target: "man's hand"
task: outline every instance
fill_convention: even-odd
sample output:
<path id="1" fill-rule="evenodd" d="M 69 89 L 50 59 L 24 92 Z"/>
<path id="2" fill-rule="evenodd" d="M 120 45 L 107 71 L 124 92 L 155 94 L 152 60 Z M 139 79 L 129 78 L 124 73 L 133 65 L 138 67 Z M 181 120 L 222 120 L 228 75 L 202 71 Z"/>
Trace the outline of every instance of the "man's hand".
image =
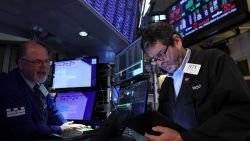
<path id="1" fill-rule="evenodd" d="M 62 136 L 72 136 L 81 135 L 82 132 L 79 130 L 85 127 L 85 125 L 79 124 L 73 124 L 73 121 L 69 121 L 71 122 L 67 122 L 62 125 L 61 126 L 61 132 Z"/>
<path id="2" fill-rule="evenodd" d="M 152 135 L 145 133 L 145 137 L 151 141 L 183 141 L 179 133 L 178 131 L 177 133 L 177 131 L 170 128 L 159 126 L 154 127 L 152 129 L 153 131 L 157 131 L 161 133 L 162 134 L 158 136 Z"/>

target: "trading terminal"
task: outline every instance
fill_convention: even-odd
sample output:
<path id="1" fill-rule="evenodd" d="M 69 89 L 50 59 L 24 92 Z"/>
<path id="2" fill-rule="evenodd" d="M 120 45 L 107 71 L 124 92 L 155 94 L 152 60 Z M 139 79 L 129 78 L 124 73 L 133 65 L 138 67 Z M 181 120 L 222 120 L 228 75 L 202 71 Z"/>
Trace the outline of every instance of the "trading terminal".
<path id="1" fill-rule="evenodd" d="M 142 141 L 147 140 L 143 135 L 134 130 L 115 122 L 121 120 L 115 118 L 117 110 L 123 110 L 135 113 L 135 115 L 140 115 L 148 111 L 157 110 L 159 103 L 158 98 L 160 89 L 164 79 L 169 75 L 158 67 L 141 49 L 141 38 L 140 33 L 150 25 L 162 21 L 166 22 L 172 25 L 182 38 L 184 46 L 195 48 L 199 47 L 204 50 L 215 48 L 221 50 L 232 57 L 236 63 L 246 82 L 250 87 L 249 75 L 250 55 L 249 43 L 250 45 L 250 24 L 249 19 L 250 0 L 167 0 L 131 0 L 127 1 L 117 0 L 98 0 L 58 1 L 38 0 L 30 1 L 26 0 L 20 1 L 9 0 L 0 2 L 0 12 L 1 16 L 0 23 L 0 65 L 1 77 L 3 77 L 17 66 L 15 61 L 16 57 L 17 47 L 25 41 L 34 40 L 45 44 L 49 51 L 49 55 L 53 63 L 46 83 L 50 94 L 52 96 L 57 107 L 65 119 L 87 125 L 86 129 L 82 129 L 82 134 L 86 131 L 91 131 L 77 136 L 61 136 L 56 134 L 37 140 L 91 140 L 95 141 L 102 140 L 115 140 Z M 129 115 L 125 114 L 124 117 Z"/>

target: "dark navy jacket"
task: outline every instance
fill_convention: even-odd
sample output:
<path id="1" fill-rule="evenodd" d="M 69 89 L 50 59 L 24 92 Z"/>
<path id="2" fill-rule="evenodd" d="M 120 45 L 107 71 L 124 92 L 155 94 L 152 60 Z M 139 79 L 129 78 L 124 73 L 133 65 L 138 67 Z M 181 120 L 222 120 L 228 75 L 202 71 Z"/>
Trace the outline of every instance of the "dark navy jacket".
<path id="1" fill-rule="evenodd" d="M 169 79 L 165 79 L 162 85 L 159 100 L 159 111 L 164 114 L 170 117 L 175 117 L 172 115 L 178 114 L 183 116 L 173 120 L 181 121 L 185 124 L 185 116 L 194 115 L 197 125 L 194 126 L 186 132 L 180 133 L 184 141 L 250 141 L 250 97 L 249 90 L 233 60 L 227 55 L 221 51 L 213 49 L 210 49 L 206 51 L 199 51 L 191 50 L 191 55 L 188 63 L 200 64 L 201 67 L 198 75 L 184 74 L 182 85 L 178 96 L 174 104 L 171 100 L 171 94 L 169 94 L 170 88 L 169 83 Z M 185 96 L 189 99 L 175 107 L 178 111 L 174 111 L 172 107 L 176 106 Z M 194 105 L 191 109 L 191 114 L 189 113 L 190 109 L 186 109 L 185 105 Z"/>
<path id="2" fill-rule="evenodd" d="M 39 138 L 47 136 L 52 133 L 60 134 L 61 131 L 60 126 L 66 121 L 56 107 L 50 94 L 46 98 L 47 106 L 46 110 L 46 114 L 47 123 L 42 125 L 40 121 L 41 121 L 39 113 L 38 105 L 35 98 L 34 93 L 31 89 L 27 84 L 18 71 L 18 69 L 15 69 L 7 75 L 0 80 L 0 125 L 1 131 L 0 138 L 13 138 L 26 139 Z"/>

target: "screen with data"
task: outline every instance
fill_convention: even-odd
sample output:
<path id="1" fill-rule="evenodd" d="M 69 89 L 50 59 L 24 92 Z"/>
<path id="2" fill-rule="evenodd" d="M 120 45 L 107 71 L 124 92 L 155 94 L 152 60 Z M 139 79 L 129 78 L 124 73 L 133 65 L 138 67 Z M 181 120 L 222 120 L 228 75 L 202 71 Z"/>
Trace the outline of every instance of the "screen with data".
<path id="1" fill-rule="evenodd" d="M 57 93 L 56 100 L 55 98 L 56 105 L 60 112 L 61 112 L 65 119 L 70 120 L 91 120 L 95 101 L 96 92 L 94 91 L 90 91 L 86 92 L 63 92 Z"/>
<path id="2" fill-rule="evenodd" d="M 190 37 L 190 35 L 195 36 L 191 41 L 199 39 L 203 36 L 207 36 L 214 33 L 219 31 L 219 30 L 233 25 L 240 22 L 247 17 L 239 17 L 243 12 L 247 10 L 246 3 L 241 0 L 180 0 L 169 7 L 168 12 L 169 23 L 173 26 L 176 31 L 183 37 Z M 193 33 L 199 33 L 194 35 Z"/>
<path id="3" fill-rule="evenodd" d="M 138 24 L 138 21 L 137 21 L 139 13 L 138 4 L 139 6 L 139 0 L 85 0 L 85 2 L 89 5 L 111 25 L 122 35 L 130 42 L 132 42 L 134 38 L 135 31 Z"/>
<path id="4" fill-rule="evenodd" d="M 141 37 L 140 37 L 115 56 L 115 82 L 118 84 L 122 82 L 132 78 L 140 75 L 144 73 L 144 54 L 142 49 L 141 48 Z"/>
<path id="5" fill-rule="evenodd" d="M 52 84 L 52 88 L 55 89 L 74 88 L 78 88 L 95 87 L 96 85 L 96 74 L 97 58 L 82 58 L 84 59 L 68 60 L 54 62 L 53 75 Z"/>
<path id="6" fill-rule="evenodd" d="M 122 109 L 126 109 L 131 110 L 136 114 L 140 114 L 145 112 L 147 103 L 148 87 L 148 82 L 147 80 L 143 80 L 125 87 L 120 88 L 119 93 L 118 104 L 118 108 Z"/>

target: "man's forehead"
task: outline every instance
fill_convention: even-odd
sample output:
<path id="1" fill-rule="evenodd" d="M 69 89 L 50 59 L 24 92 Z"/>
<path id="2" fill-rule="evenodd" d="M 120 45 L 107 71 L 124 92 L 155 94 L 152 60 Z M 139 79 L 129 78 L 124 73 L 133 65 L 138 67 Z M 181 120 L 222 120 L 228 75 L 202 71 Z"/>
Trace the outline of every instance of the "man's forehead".
<path id="1" fill-rule="evenodd" d="M 161 44 L 161 43 L 157 42 L 151 46 L 148 48 L 147 47 L 146 53 L 149 57 L 153 57 L 157 56 L 157 55 L 164 47 L 165 46 Z"/>
<path id="2" fill-rule="evenodd" d="M 26 49 L 28 52 L 34 52 L 38 51 L 38 52 L 42 51 L 46 51 L 47 53 L 47 49 L 42 46 L 39 44 L 33 43 L 29 43 L 31 44 L 27 44 Z"/>
<path id="3" fill-rule="evenodd" d="M 42 58 L 40 57 L 45 58 L 43 57 L 48 58 L 48 54 L 47 50 L 43 47 L 39 46 L 34 46 L 32 47 L 27 47 L 26 54 L 27 57 L 38 58 Z"/>

